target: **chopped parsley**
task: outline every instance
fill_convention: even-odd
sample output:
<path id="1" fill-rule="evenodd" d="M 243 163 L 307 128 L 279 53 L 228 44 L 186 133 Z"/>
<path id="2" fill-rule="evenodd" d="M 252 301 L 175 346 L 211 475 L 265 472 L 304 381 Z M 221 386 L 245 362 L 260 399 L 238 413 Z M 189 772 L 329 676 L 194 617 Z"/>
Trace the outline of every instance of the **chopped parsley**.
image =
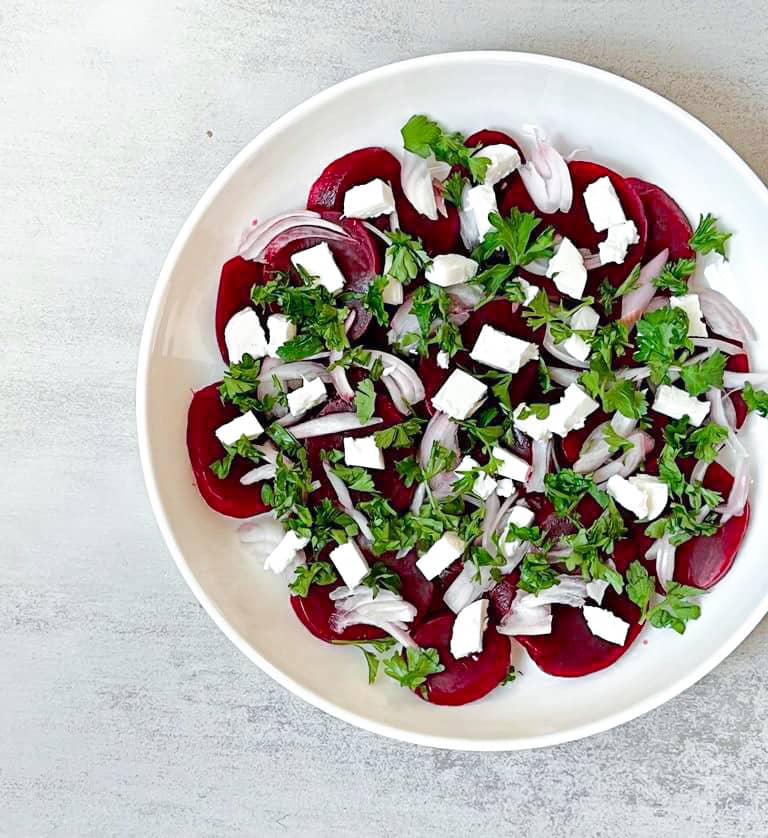
<path id="1" fill-rule="evenodd" d="M 363 425 L 368 423 L 374 415 L 375 408 L 376 396 L 374 385 L 371 379 L 367 378 L 360 382 L 354 396 L 354 401 L 357 417 Z"/>
<path id="2" fill-rule="evenodd" d="M 690 363 L 681 367 L 680 372 L 681 377 L 689 394 L 693 396 L 699 396 L 705 393 L 711 388 L 722 389 L 724 371 L 727 359 L 725 355 L 719 350 L 715 350 L 710 356 L 701 361 Z"/>
<path id="3" fill-rule="evenodd" d="M 636 361 L 647 364 L 650 370 L 650 379 L 653 384 L 669 383 L 668 368 L 683 361 L 693 349 L 693 345 L 688 336 L 688 317 L 681 308 L 664 307 L 644 314 L 637 323 L 636 332 L 636 350 L 634 357 Z"/>
<path id="4" fill-rule="evenodd" d="M 424 115 L 413 115 L 401 129 L 405 149 L 426 159 L 433 153 L 436 159 L 467 169 L 475 182 L 483 183 L 490 159 L 480 156 L 472 156 L 475 150 L 464 145 L 464 136 L 457 132 L 448 133 L 443 130 L 440 125 Z"/>
<path id="5" fill-rule="evenodd" d="M 398 652 L 384 662 L 384 670 L 387 675 L 398 682 L 401 686 L 414 689 L 424 686 L 428 676 L 444 671 L 444 666 L 440 663 L 439 652 L 433 648 L 427 648 L 423 649 L 408 647 L 402 653 Z"/>
<path id="6" fill-rule="evenodd" d="M 537 595 L 543 590 L 547 589 L 559 584 L 557 571 L 550 564 L 546 553 L 540 552 L 528 552 L 523 558 L 521 565 L 520 576 L 518 587 L 525 591 Z"/>
<path id="7" fill-rule="evenodd" d="M 726 258 L 725 245 L 732 234 L 720 231 L 717 226 L 717 218 L 708 213 L 705 215 L 701 215 L 696 229 L 688 244 L 699 254 L 705 255 L 713 251 Z"/>
<path id="8" fill-rule="evenodd" d="M 377 446 L 381 449 L 411 447 L 414 443 L 414 438 L 420 433 L 425 420 L 417 417 L 412 417 L 407 420 L 380 431 L 374 432 L 374 438 Z"/>
<path id="9" fill-rule="evenodd" d="M 702 610 L 699 605 L 689 600 L 693 597 L 699 596 L 707 592 L 692 586 L 683 585 L 673 581 L 668 582 L 666 595 L 654 605 L 655 580 L 640 562 L 635 560 L 630 565 L 627 571 L 627 593 L 631 601 L 641 609 L 640 623 L 647 621 L 655 628 L 671 628 L 679 634 L 684 634 L 688 621 L 699 619 Z"/>
<path id="10" fill-rule="evenodd" d="M 459 172 L 454 172 L 442 183 L 445 200 L 457 207 L 461 207 L 462 193 L 467 179 Z"/>
<path id="11" fill-rule="evenodd" d="M 320 560 L 307 564 L 301 564 L 296 567 L 293 579 L 288 586 L 292 593 L 303 598 L 307 596 L 311 585 L 316 584 L 323 586 L 327 586 L 336 582 L 338 577 L 331 563 L 327 561 Z"/>
<path id="12" fill-rule="evenodd" d="M 385 259 L 384 274 L 406 285 L 415 279 L 430 263 L 430 259 L 425 251 L 421 240 L 401 231 L 397 230 L 386 234 L 390 242 L 385 253 Z"/>
<path id="13" fill-rule="evenodd" d="M 373 563 L 368 574 L 362 579 L 362 584 L 370 588 L 374 599 L 376 598 L 381 590 L 387 590 L 393 593 L 399 593 L 402 585 L 400 575 L 391 569 L 381 561 L 378 561 Z"/>
<path id="14" fill-rule="evenodd" d="M 742 394 L 743 399 L 746 406 L 750 412 L 756 412 L 763 417 L 768 417 L 768 391 L 755 389 L 750 382 L 746 382 L 743 389 Z"/>
<path id="15" fill-rule="evenodd" d="M 552 504 L 555 512 L 560 517 L 566 517 L 570 515 L 581 500 L 587 495 L 603 498 L 604 493 L 597 489 L 593 479 L 589 476 L 576 473 L 571 469 L 563 469 L 556 473 L 549 473 L 544 476 L 545 495 Z"/>
<path id="16" fill-rule="evenodd" d="M 674 262 L 667 262 L 658 276 L 653 279 L 653 285 L 657 288 L 670 291 L 672 295 L 677 296 L 685 295 L 689 292 L 688 282 L 688 278 L 694 273 L 696 265 L 695 259 L 679 259 Z"/>
<path id="17" fill-rule="evenodd" d="M 219 479 L 225 479 L 229 474 L 233 463 L 236 456 L 240 456 L 258 463 L 264 460 L 264 456 L 246 436 L 241 436 L 234 445 L 224 445 L 226 453 L 222 458 L 211 463 L 209 467 Z"/>
<path id="18" fill-rule="evenodd" d="M 598 290 L 598 294 L 602 305 L 607 316 L 612 313 L 613 305 L 621 298 L 636 288 L 640 275 L 640 265 L 638 264 L 632 270 L 628 276 L 622 281 L 618 287 L 614 287 L 608 280 L 603 280 Z"/>

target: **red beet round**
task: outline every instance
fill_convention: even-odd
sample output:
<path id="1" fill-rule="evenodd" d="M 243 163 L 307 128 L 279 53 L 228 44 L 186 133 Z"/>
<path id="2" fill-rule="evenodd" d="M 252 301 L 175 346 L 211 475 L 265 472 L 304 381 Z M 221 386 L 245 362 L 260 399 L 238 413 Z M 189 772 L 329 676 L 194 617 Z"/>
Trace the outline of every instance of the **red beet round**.
<path id="1" fill-rule="evenodd" d="M 485 630 L 482 653 L 456 660 L 450 653 L 450 642 L 455 616 L 449 612 L 429 620 L 413 633 L 414 640 L 421 648 L 435 648 L 438 652 L 441 664 L 445 667 L 444 671 L 427 677 L 426 684 L 426 699 L 418 689 L 416 694 L 433 704 L 456 706 L 473 702 L 485 696 L 501 683 L 509 672 L 511 648 L 509 638 L 498 633 L 492 625 Z"/>
<path id="2" fill-rule="evenodd" d="M 257 484 L 245 486 L 240 483 L 240 477 L 256 465 L 240 457 L 236 458 L 227 477 L 221 480 L 210 470 L 210 464 L 224 456 L 225 451 L 215 435 L 217 428 L 240 415 L 240 411 L 234 405 L 222 405 L 218 390 L 219 384 L 212 384 L 194 394 L 188 411 L 187 444 L 191 465 L 200 494 L 209 506 L 221 514 L 243 519 L 258 514 L 270 509 L 261 501 L 261 485 Z"/>
<path id="3" fill-rule="evenodd" d="M 215 320 L 216 337 L 222 357 L 227 364 L 229 360 L 224 336 L 224 330 L 231 317 L 239 311 L 251 305 L 250 293 L 253 286 L 265 282 L 264 272 L 261 264 L 243 259 L 239 255 L 226 262 L 222 268 L 217 297 Z"/>
<path id="4" fill-rule="evenodd" d="M 490 129 L 482 129 L 468 136 L 465 140 L 465 146 L 473 148 L 494 145 L 509 145 L 515 148 L 519 153 L 522 161 L 526 160 L 523 151 L 517 141 L 509 135 L 504 132 Z"/>
<path id="5" fill-rule="evenodd" d="M 579 459 L 581 450 L 588 436 L 601 424 L 611 418 L 601 410 L 597 410 L 588 417 L 582 429 L 572 431 L 562 438 L 558 438 L 560 451 L 563 458 L 568 465 L 572 465 Z"/>
<path id="6" fill-rule="evenodd" d="M 747 417 L 749 412 L 740 390 L 732 392 L 729 397 L 733 405 L 736 416 L 736 427 L 741 428 Z M 747 353 L 739 353 L 728 357 L 726 364 L 726 370 L 734 372 L 749 372 L 750 368 L 749 359 Z"/>
<path id="7" fill-rule="evenodd" d="M 489 611 L 490 619 L 493 624 L 499 624 L 502 620 L 509 612 L 513 601 L 517 593 L 517 587 L 519 579 L 519 569 L 504 577 L 491 591 L 489 595 Z"/>
<path id="8" fill-rule="evenodd" d="M 648 222 L 648 238 L 645 251 L 644 261 L 648 261 L 668 247 L 670 260 L 694 258 L 695 254 L 688 242 L 694 233 L 687 218 L 676 202 L 660 187 L 637 178 L 629 178 L 626 182 L 638 195 L 643 205 Z"/>

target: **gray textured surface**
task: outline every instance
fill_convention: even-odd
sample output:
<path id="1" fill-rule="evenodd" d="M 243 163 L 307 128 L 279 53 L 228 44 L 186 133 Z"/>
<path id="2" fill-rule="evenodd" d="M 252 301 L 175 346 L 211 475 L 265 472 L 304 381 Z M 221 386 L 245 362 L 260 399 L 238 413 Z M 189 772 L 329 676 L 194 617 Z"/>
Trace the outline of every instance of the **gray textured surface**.
<path id="1" fill-rule="evenodd" d="M 168 558 L 146 501 L 137 459 L 133 415 L 134 363 L 146 304 L 166 251 L 195 200 L 233 154 L 280 113 L 333 82 L 382 63 L 430 52 L 470 48 L 518 48 L 585 60 L 647 84 L 695 113 L 723 135 L 765 179 L 768 174 L 768 57 L 768 10 L 758 3 L 605 0 L 465 3 L 251 2 L 244 0 L 5 0 L 0 6 L 0 264 L 4 336 L 0 367 L 0 436 L 4 453 L 0 492 L 0 835 L 332 836 L 437 835 L 767 835 L 765 757 L 768 734 L 766 624 L 705 681 L 651 715 L 591 740 L 533 753 L 478 755 L 423 750 L 378 738 L 327 717 L 280 689 L 236 651 L 195 602 Z"/>

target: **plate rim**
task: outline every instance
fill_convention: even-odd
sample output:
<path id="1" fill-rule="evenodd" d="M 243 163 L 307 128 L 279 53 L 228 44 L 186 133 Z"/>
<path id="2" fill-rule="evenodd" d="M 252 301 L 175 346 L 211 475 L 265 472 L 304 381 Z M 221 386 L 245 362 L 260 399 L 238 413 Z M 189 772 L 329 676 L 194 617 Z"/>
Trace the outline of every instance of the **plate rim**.
<path id="1" fill-rule="evenodd" d="M 160 493 L 150 451 L 147 406 L 149 367 L 154 334 L 171 275 L 180 255 L 205 212 L 244 161 L 273 136 L 316 107 L 370 81 L 415 68 L 491 60 L 556 67 L 610 84 L 645 99 L 658 109 L 686 122 L 737 168 L 768 208 L 768 189 L 756 173 L 725 140 L 699 119 L 664 96 L 618 74 L 578 61 L 522 51 L 490 50 L 472 50 L 436 53 L 389 63 L 363 72 L 328 87 L 296 105 L 261 131 L 238 152 L 206 189 L 179 230 L 164 261 L 147 307 L 138 356 L 136 379 L 136 416 L 139 453 L 143 476 L 152 511 L 165 543 L 182 577 L 215 624 L 236 647 L 270 677 L 299 697 L 329 714 L 357 727 L 401 742 L 449 750 L 478 751 L 516 751 L 546 747 L 573 741 L 604 732 L 648 713 L 685 691 L 714 669 L 748 637 L 768 612 L 768 591 L 736 631 L 726 638 L 706 660 L 667 687 L 616 712 L 566 730 L 530 736 L 498 738 L 460 737 L 421 733 L 376 721 L 336 705 L 288 676 L 264 658 L 229 622 L 195 578 L 172 531 Z"/>

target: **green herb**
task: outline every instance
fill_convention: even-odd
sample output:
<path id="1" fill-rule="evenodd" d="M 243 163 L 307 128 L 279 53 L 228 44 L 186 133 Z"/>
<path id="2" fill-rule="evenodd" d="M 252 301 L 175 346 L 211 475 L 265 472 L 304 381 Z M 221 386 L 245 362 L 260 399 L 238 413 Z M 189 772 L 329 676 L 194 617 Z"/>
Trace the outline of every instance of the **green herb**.
<path id="1" fill-rule="evenodd" d="M 707 593 L 700 589 L 670 581 L 667 585 L 666 596 L 652 608 L 648 614 L 648 623 L 657 628 L 663 628 L 668 627 L 680 634 L 684 634 L 688 622 L 699 618 L 701 614 L 701 609 L 699 605 L 688 600 L 693 597 Z"/>
<path id="2" fill-rule="evenodd" d="M 364 379 L 359 385 L 354 397 L 354 401 L 357 417 L 362 424 L 368 423 L 373 416 L 375 409 L 376 394 L 373 383 L 370 379 Z"/>
<path id="3" fill-rule="evenodd" d="M 481 568 L 486 567 L 501 567 L 506 561 L 505 557 L 501 554 L 492 555 L 489 551 L 482 547 L 477 545 L 471 545 L 468 550 L 466 555 L 468 561 L 476 568 L 472 580 L 478 583 L 482 582 Z"/>
<path id="4" fill-rule="evenodd" d="M 457 207 L 461 207 L 462 193 L 467 179 L 459 172 L 453 172 L 443 183 L 443 192 L 445 200 Z"/>
<path id="5" fill-rule="evenodd" d="M 410 447 L 413 443 L 414 439 L 420 433 L 425 420 L 417 417 L 412 417 L 405 421 L 380 431 L 374 432 L 374 438 L 377 446 L 381 449 Z"/>
<path id="6" fill-rule="evenodd" d="M 301 564 L 296 567 L 293 579 L 288 587 L 296 596 L 306 597 L 312 584 L 327 586 L 336 582 L 338 577 L 330 561 L 315 561 L 310 564 Z"/>
<path id="7" fill-rule="evenodd" d="M 603 560 L 600 554 L 613 555 L 615 541 L 622 537 L 626 530 L 623 520 L 612 500 L 606 495 L 600 500 L 605 509 L 589 528 L 580 527 L 576 533 L 564 536 L 562 540 L 571 548 L 571 552 L 564 561 L 566 569 L 570 571 L 579 568 L 583 577 L 589 579 L 606 580 L 617 593 L 621 592 L 623 584 L 622 576 Z"/>
<path id="8" fill-rule="evenodd" d="M 634 267 L 630 273 L 622 282 L 618 287 L 614 287 L 608 280 L 603 280 L 598 290 L 600 301 L 607 316 L 611 314 L 614 303 L 627 294 L 636 288 L 640 275 L 640 266 L 639 264 Z"/>
<path id="9" fill-rule="evenodd" d="M 381 590 L 387 590 L 393 593 L 399 593 L 402 585 L 400 576 L 381 561 L 378 561 L 373 563 L 368 574 L 362 579 L 362 584 L 367 586 L 371 589 L 374 600 Z"/>
<path id="10" fill-rule="evenodd" d="M 549 369 L 543 359 L 540 359 L 538 364 L 537 379 L 538 386 L 543 395 L 552 391 L 554 387 Z"/>
<path id="11" fill-rule="evenodd" d="M 679 259 L 674 262 L 667 262 L 658 276 L 653 279 L 653 285 L 657 288 L 664 290 L 668 290 L 675 296 L 679 296 L 686 295 L 689 291 L 687 279 L 694 273 L 696 264 L 695 259 Z"/>
<path id="12" fill-rule="evenodd" d="M 550 473 L 544 476 L 545 494 L 553 505 L 556 514 L 561 517 L 568 516 L 575 508 L 585 495 L 589 494 L 596 496 L 602 496 L 591 477 L 579 474 L 570 469 L 563 469 L 556 473 Z"/>
<path id="13" fill-rule="evenodd" d="M 547 589 L 559 584 L 558 575 L 554 568 L 550 565 L 546 554 L 538 552 L 528 552 L 522 560 L 518 587 L 530 593 L 537 595 L 543 590 Z"/>
<path id="14" fill-rule="evenodd" d="M 522 407 L 517 413 L 515 418 L 522 421 L 532 416 L 540 420 L 547 419 L 550 413 L 551 405 L 544 403 L 534 403 L 526 404 L 524 402 Z"/>
<path id="15" fill-rule="evenodd" d="M 510 666 L 510 668 L 507 674 L 504 679 L 499 685 L 502 686 L 508 685 L 512 683 L 516 680 L 517 674 L 514 666 Z"/>
<path id="16" fill-rule="evenodd" d="M 396 653 L 384 662 L 384 670 L 387 675 L 395 680 L 403 687 L 414 689 L 424 684 L 428 676 L 444 671 L 444 666 L 440 663 L 439 652 L 433 648 L 421 649 L 410 647 L 404 650 L 404 654 Z"/>
<path id="17" fill-rule="evenodd" d="M 438 124 L 424 115 L 413 115 L 402 128 L 401 132 L 405 148 L 413 153 L 425 158 L 429 157 L 431 152 L 439 160 L 468 169 L 474 181 L 482 183 L 488 166 L 491 162 L 488 158 L 473 156 L 473 150 L 465 146 L 463 137 L 459 132 L 447 133 Z"/>
<path id="18" fill-rule="evenodd" d="M 451 298 L 444 288 L 428 283 L 413 291 L 411 313 L 416 317 L 420 331 L 407 342 L 404 337 L 403 343 L 407 345 L 415 344 L 420 355 L 427 355 L 431 344 L 452 356 L 463 347 L 460 330 L 450 319 Z"/>
<path id="19" fill-rule="evenodd" d="M 388 276 L 375 276 L 367 289 L 361 296 L 361 301 L 364 309 L 370 312 L 379 325 L 386 326 L 389 324 L 389 314 L 386 309 L 383 299 L 383 292 L 390 280 Z"/>
<path id="20" fill-rule="evenodd" d="M 481 444 L 486 453 L 490 454 L 493 447 L 497 444 L 504 433 L 504 428 L 500 425 L 494 425 L 482 426 L 477 420 L 454 420 L 456 424 L 464 430 L 471 439 Z"/>
<path id="21" fill-rule="evenodd" d="M 348 466 L 341 463 L 333 467 L 332 471 L 336 475 L 347 485 L 350 490 L 372 494 L 378 494 L 371 474 L 365 468 L 358 466 Z"/>
<path id="22" fill-rule="evenodd" d="M 572 335 L 577 334 L 585 338 L 592 338 L 591 332 L 585 330 L 573 330 L 570 325 L 571 318 L 579 310 L 594 303 L 593 297 L 586 297 L 580 304 L 569 310 L 560 304 L 552 304 L 544 290 L 540 290 L 530 303 L 528 309 L 524 312 L 524 316 L 529 326 L 533 329 L 538 329 L 544 326 L 548 326 L 552 338 L 556 344 L 561 343 Z"/>
<path id="23" fill-rule="evenodd" d="M 609 453 L 613 455 L 619 452 L 623 453 L 630 450 L 634 447 L 634 443 L 628 439 L 618 434 L 609 423 L 603 428 L 602 435 L 606 443 L 609 447 Z"/>
<path id="24" fill-rule="evenodd" d="M 425 251 L 421 240 L 401 231 L 393 231 L 386 234 L 390 242 L 385 253 L 385 261 L 384 274 L 406 285 L 413 280 L 429 265 L 430 259 Z"/>
<path id="25" fill-rule="evenodd" d="M 302 334 L 288 341 L 279 347 L 277 351 L 281 359 L 286 362 L 291 362 L 298 361 L 319 353 L 326 349 L 326 345 L 321 337 L 315 334 Z"/>
<path id="26" fill-rule="evenodd" d="M 655 589 L 655 579 L 638 560 L 633 560 L 627 569 L 626 576 L 626 592 L 628 597 L 641 611 L 640 624 L 645 621 Z"/>
<path id="27" fill-rule="evenodd" d="M 396 644 L 395 638 L 390 637 L 367 641 L 352 641 L 336 640 L 330 641 L 334 644 L 339 645 L 357 646 L 363 654 L 366 661 L 368 672 L 368 681 L 369 685 L 374 684 L 377 678 L 380 665 L 383 659 L 382 656 L 387 652 L 391 651 Z"/>
<path id="28" fill-rule="evenodd" d="M 509 522 L 506 528 L 506 540 L 508 543 L 514 541 L 526 542 L 531 544 L 540 548 L 541 552 L 546 552 L 545 545 L 548 549 L 546 534 L 537 526 L 532 526 L 522 527 Z"/>
<path id="29" fill-rule="evenodd" d="M 698 253 L 704 255 L 714 251 L 726 258 L 725 245 L 731 234 L 722 232 L 717 228 L 717 219 L 707 212 L 706 216 L 701 214 L 698 225 L 693 235 L 689 241 L 689 245 Z"/>
<path id="30" fill-rule="evenodd" d="M 716 457 L 719 452 L 720 445 L 726 440 L 729 435 L 729 428 L 709 421 L 707 424 L 692 431 L 688 438 L 688 444 L 693 446 L 693 456 L 698 460 L 703 460 L 707 462 L 712 462 Z"/>
<path id="31" fill-rule="evenodd" d="M 219 387 L 219 392 L 222 402 L 229 402 L 235 404 L 243 413 L 253 409 L 258 412 L 268 412 L 274 405 L 274 401 L 269 399 L 259 400 L 256 394 L 258 388 L 261 365 L 261 361 L 245 353 L 239 363 L 230 363 L 223 377 L 222 383 Z"/>
<path id="32" fill-rule="evenodd" d="M 209 467 L 219 479 L 224 479 L 229 475 L 235 456 L 240 456 L 258 463 L 264 460 L 264 456 L 248 438 L 243 435 L 232 445 L 228 446 L 224 446 L 226 453 L 224 457 L 211 463 Z"/>
<path id="33" fill-rule="evenodd" d="M 359 527 L 349 514 L 335 506 L 329 499 L 325 498 L 317 505 L 313 507 L 313 515 L 314 521 L 310 535 L 310 544 L 314 552 L 319 553 L 329 542 L 334 541 L 338 544 L 343 544 L 356 536 L 359 532 Z"/>
<path id="34" fill-rule="evenodd" d="M 745 404 L 750 412 L 756 412 L 763 417 L 768 417 L 768 392 L 764 390 L 755 389 L 750 382 L 746 382 L 742 391 L 742 396 Z"/>
<path id="35" fill-rule="evenodd" d="M 309 538 L 312 516 L 306 504 L 312 488 L 312 480 L 305 449 L 296 450 L 296 459 L 288 462 L 281 452 L 276 459 L 276 473 L 272 483 L 263 483 L 261 492 L 264 503 L 273 508 L 278 518 L 285 518 L 292 515 L 296 517 L 306 529 L 305 536 Z"/>
<path id="36" fill-rule="evenodd" d="M 300 452 L 304 452 L 303 446 L 293 435 L 289 430 L 281 425 L 277 421 L 266 427 L 265 432 L 279 449 L 290 456 L 300 456 Z"/>
<path id="37" fill-rule="evenodd" d="M 637 323 L 635 360 L 648 365 L 650 369 L 650 379 L 653 384 L 657 385 L 669 382 L 668 373 L 669 367 L 684 360 L 688 353 L 693 350 L 693 345 L 688 336 L 688 318 L 683 309 L 668 307 L 645 313 Z M 680 358 L 676 357 L 677 352 L 684 352 Z"/>
<path id="38" fill-rule="evenodd" d="M 627 418 L 639 419 L 647 413 L 648 406 L 645 392 L 637 387 L 635 383 L 628 380 L 616 380 L 601 393 L 604 412 L 610 413 L 617 411 Z"/>
<path id="39" fill-rule="evenodd" d="M 405 484 L 408 488 L 422 479 L 422 470 L 415 458 L 411 456 L 401 459 L 395 463 L 395 468 Z"/>
<path id="40" fill-rule="evenodd" d="M 727 357 L 719 350 L 715 350 L 710 356 L 699 362 L 691 363 L 681 367 L 680 374 L 688 392 L 693 396 L 698 396 L 704 394 L 711 388 L 722 389 L 723 385 L 723 376 Z"/>
<path id="41" fill-rule="evenodd" d="M 367 368 L 370 363 L 371 357 L 370 351 L 362 347 L 358 346 L 349 349 L 344 352 L 339 359 L 329 364 L 328 371 L 331 371 L 337 368 L 343 368 L 347 369 L 356 366 Z"/>

